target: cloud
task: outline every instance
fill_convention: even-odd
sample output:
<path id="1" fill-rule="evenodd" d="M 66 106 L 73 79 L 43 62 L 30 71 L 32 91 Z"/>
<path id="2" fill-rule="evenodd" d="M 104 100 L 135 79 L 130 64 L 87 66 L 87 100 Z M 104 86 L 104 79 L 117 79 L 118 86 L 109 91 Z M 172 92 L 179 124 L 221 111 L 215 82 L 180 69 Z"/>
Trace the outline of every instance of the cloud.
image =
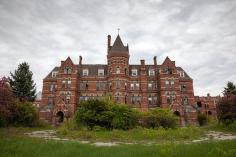
<path id="1" fill-rule="evenodd" d="M 72 60 L 77 64 L 79 60 L 79 55 L 83 55 L 83 63 L 106 63 L 106 35 L 111 33 L 113 42 L 117 34 L 117 28 L 121 29 L 120 33 L 124 44 L 129 43 L 130 51 L 130 62 L 133 64 L 139 64 L 139 59 L 146 59 L 146 64 L 152 64 L 152 59 L 155 54 L 160 65 L 166 56 L 176 61 L 177 66 L 183 67 L 194 80 L 195 95 L 204 95 L 209 92 L 213 95 L 220 94 L 227 81 L 236 81 L 236 44 L 236 30 L 234 26 L 236 25 L 236 1 L 230 0 L 220 1 L 222 0 L 178 0 L 174 1 L 170 0 L 150 0 L 146 1 L 136 0 L 116 0 L 112 1 L 106 0 L 102 1 L 96 0 L 85 1 L 79 0 L 59 0 L 55 1 L 51 0 L 46 1 L 42 0 L 26 0 L 22 1 L 16 0 L 0 0 L 0 76 L 9 75 L 9 72 L 14 70 L 20 62 L 25 61 L 29 62 L 39 91 L 42 87 L 42 80 L 54 66 L 58 66 L 61 60 L 65 60 L 67 56 L 71 56 Z"/>

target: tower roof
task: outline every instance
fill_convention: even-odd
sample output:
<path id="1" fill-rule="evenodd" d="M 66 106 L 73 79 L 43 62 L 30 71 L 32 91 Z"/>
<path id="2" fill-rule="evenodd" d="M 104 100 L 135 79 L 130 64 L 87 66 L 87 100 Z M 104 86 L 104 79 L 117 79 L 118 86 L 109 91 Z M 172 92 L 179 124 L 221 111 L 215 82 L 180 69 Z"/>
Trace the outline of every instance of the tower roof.
<path id="1" fill-rule="evenodd" d="M 113 47 L 112 45 L 109 51 L 109 54 L 107 55 L 114 55 L 119 56 L 117 55 L 122 55 L 126 54 L 124 55 L 129 55 L 128 48 L 128 46 L 124 46 L 124 45 L 121 39 L 119 34 L 118 34 L 113 44 Z"/>

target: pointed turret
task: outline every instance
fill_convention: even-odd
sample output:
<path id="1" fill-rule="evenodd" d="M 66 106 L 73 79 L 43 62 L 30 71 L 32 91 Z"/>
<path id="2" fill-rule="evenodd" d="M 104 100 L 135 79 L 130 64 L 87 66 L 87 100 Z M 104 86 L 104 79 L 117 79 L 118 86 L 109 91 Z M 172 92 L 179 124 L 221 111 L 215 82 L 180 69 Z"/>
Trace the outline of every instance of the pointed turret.
<path id="1" fill-rule="evenodd" d="M 108 52 L 108 56 L 129 56 L 129 52 L 128 45 L 126 46 L 125 47 L 121 39 L 119 34 L 118 34 L 113 44 L 113 46 L 111 46 Z"/>

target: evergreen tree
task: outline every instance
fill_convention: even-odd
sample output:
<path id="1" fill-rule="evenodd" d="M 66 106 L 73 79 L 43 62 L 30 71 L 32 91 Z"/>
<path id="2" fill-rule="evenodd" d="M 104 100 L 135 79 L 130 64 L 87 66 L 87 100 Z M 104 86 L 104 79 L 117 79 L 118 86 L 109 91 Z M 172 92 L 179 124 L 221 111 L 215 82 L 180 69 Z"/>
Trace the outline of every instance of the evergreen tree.
<path id="1" fill-rule="evenodd" d="M 19 64 L 17 69 L 15 70 L 14 74 L 12 73 L 10 73 L 11 77 L 9 78 L 9 82 L 12 89 L 14 95 L 21 101 L 29 101 L 33 102 L 35 100 L 36 96 L 36 87 L 35 89 L 36 84 L 34 82 L 32 78 L 33 73 L 30 71 L 28 63 L 24 62 L 20 64 Z"/>
<path id="2" fill-rule="evenodd" d="M 228 82 L 227 85 L 228 86 L 224 88 L 223 94 L 226 96 L 232 95 L 236 95 L 236 87 L 233 82 Z"/>

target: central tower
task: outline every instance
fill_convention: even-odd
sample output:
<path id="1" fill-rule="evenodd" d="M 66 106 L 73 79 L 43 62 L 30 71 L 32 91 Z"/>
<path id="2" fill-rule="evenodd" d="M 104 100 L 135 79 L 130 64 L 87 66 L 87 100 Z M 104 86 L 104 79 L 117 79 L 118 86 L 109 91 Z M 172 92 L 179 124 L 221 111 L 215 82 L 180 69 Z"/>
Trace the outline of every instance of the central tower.
<path id="1" fill-rule="evenodd" d="M 111 37 L 112 36 L 108 35 L 107 40 L 107 54 L 108 76 L 109 94 L 115 102 L 120 103 L 125 103 L 125 105 L 128 101 L 128 96 L 127 92 L 128 88 L 127 89 L 128 84 L 129 72 L 129 50 L 128 43 L 125 47 L 121 39 L 119 34 L 118 34 L 112 46 L 111 45 Z"/>

